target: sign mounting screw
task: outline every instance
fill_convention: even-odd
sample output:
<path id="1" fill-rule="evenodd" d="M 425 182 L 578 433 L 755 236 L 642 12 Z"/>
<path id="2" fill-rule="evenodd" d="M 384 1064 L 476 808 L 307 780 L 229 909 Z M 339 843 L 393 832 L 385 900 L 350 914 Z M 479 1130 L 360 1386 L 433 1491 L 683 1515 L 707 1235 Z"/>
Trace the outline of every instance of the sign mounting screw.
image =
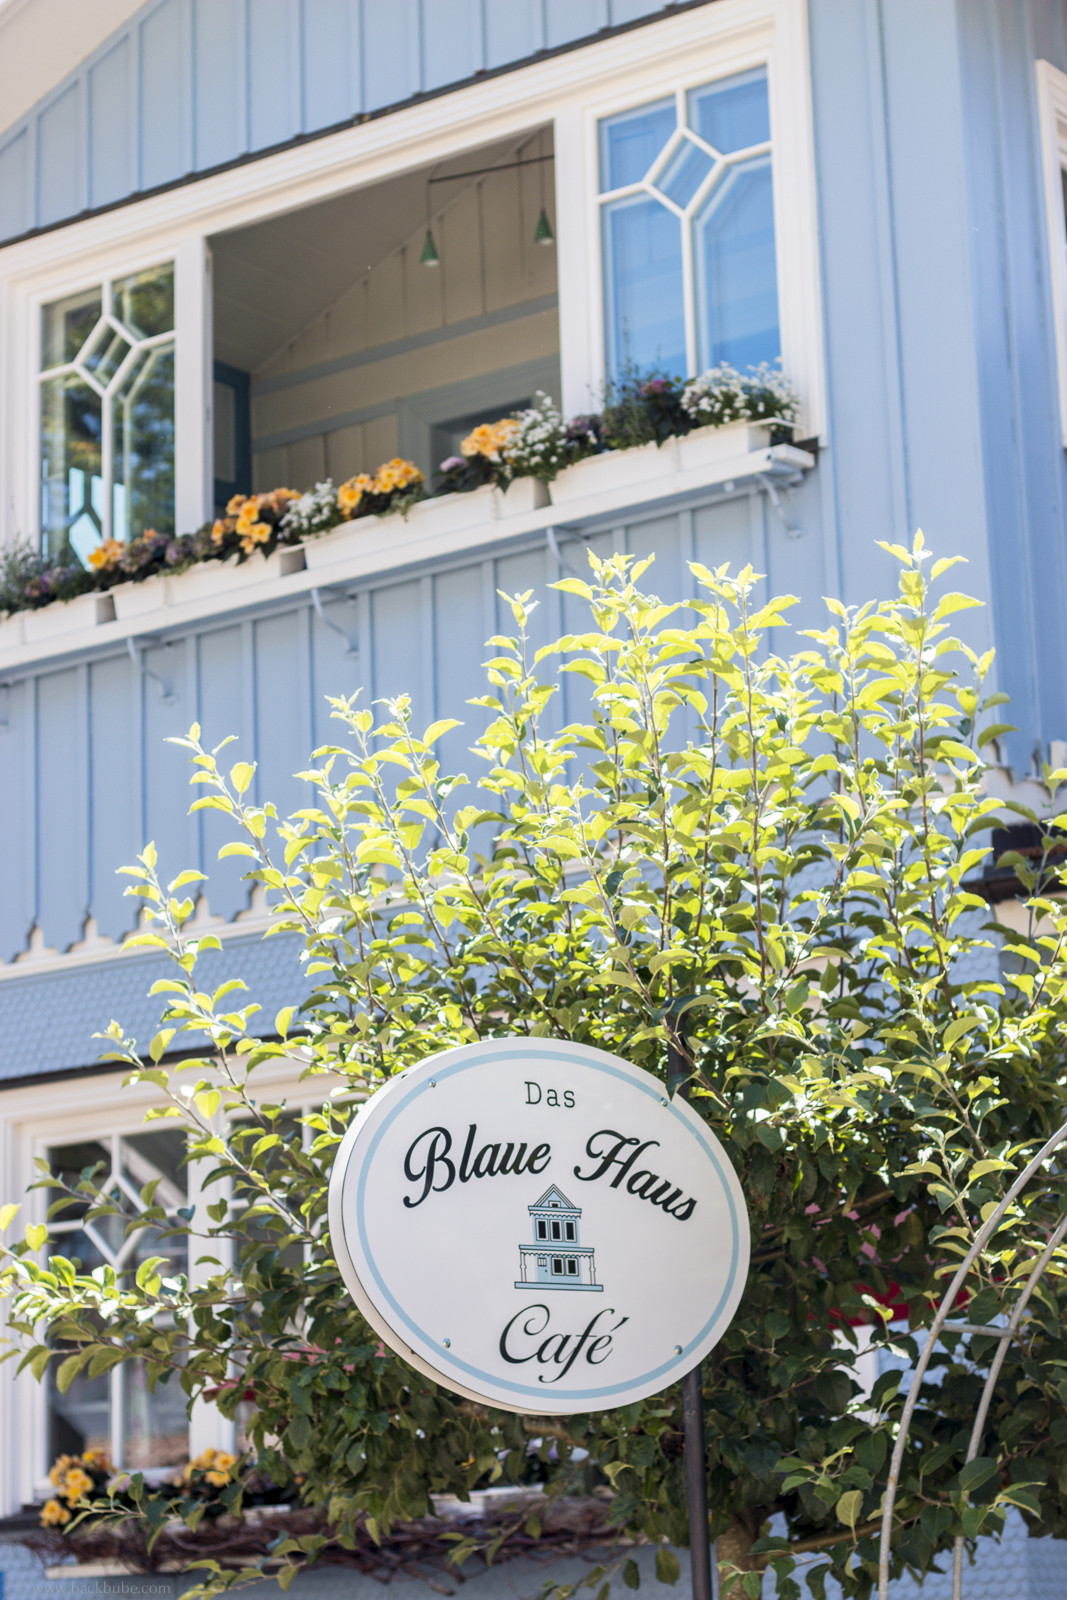
<path id="1" fill-rule="evenodd" d="M 681 1355 L 683 1347 L 679 1344 L 674 1347 L 676 1355 Z"/>
<path id="2" fill-rule="evenodd" d="M 431 1089 L 436 1087 L 436 1080 L 429 1080 L 429 1085 L 428 1085 Z"/>
<path id="3" fill-rule="evenodd" d="M 450 1339 L 446 1338 L 442 1341 L 445 1348 L 450 1348 L 451 1343 Z"/>

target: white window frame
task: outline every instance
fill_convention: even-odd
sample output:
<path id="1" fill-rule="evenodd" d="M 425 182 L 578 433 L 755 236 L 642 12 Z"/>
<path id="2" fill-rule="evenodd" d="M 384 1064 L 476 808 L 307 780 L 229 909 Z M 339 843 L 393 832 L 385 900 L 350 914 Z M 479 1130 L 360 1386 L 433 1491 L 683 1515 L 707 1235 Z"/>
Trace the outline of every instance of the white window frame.
<path id="1" fill-rule="evenodd" d="M 1045 208 L 1050 286 L 1055 339 L 1062 444 L 1067 448 L 1067 219 L 1064 202 L 1063 174 L 1067 171 L 1067 75 L 1043 59 L 1036 62 L 1036 72 L 1045 195 Z"/>
<path id="2" fill-rule="evenodd" d="M 101 477 L 103 485 L 102 542 L 113 537 L 114 507 L 114 444 L 113 423 L 116 387 L 120 378 L 141 351 L 172 345 L 177 357 L 176 305 L 174 327 L 168 331 L 139 339 L 119 363 L 103 392 L 92 377 L 85 380 L 101 402 Z M 56 301 L 42 301 L 36 309 L 39 362 L 38 366 L 36 406 L 37 436 L 40 441 L 43 416 L 42 397 L 45 384 L 49 379 L 71 373 L 80 376 L 73 360 L 60 362 L 46 368 L 40 364 L 44 309 Z M 101 279 L 81 285 L 73 294 L 87 293 L 99 287 L 101 298 L 101 317 L 109 323 L 115 332 L 119 331 L 112 309 L 113 286 L 129 275 L 110 271 Z M 147 270 L 174 265 L 170 258 L 151 263 Z M 38 521 L 38 539 L 42 547 L 46 531 Z M 129 532 L 131 539 L 139 531 L 131 528 Z"/>
<path id="3" fill-rule="evenodd" d="M 51 1148 L 80 1140 L 150 1131 L 155 1124 L 143 1121 L 146 1111 L 165 1104 L 152 1085 L 121 1086 L 121 1077 L 89 1074 L 57 1084 L 28 1085 L 0 1092 L 0 1203 L 20 1202 L 20 1211 L 8 1234 L 20 1236 L 29 1222 L 45 1223 L 47 1210 L 56 1197 L 53 1191 L 28 1189 L 39 1175 L 34 1162 Z M 14 1514 L 21 1505 L 47 1495 L 49 1418 L 47 1388 L 26 1371 L 16 1377 L 17 1360 L 0 1366 L 0 1516 Z M 282 1059 L 257 1071 L 257 1096 L 283 1102 L 300 1116 L 342 1093 L 348 1084 L 329 1075 L 301 1081 L 304 1061 Z M 234 1449 L 235 1425 L 209 1402 L 197 1401 L 190 1419 L 189 1455 L 194 1456 L 207 1448 Z M 189 1203 L 196 1207 L 191 1225 L 203 1233 L 209 1225 L 205 1207 L 226 1193 L 221 1184 L 204 1187 L 197 1179 L 197 1164 L 189 1167 Z M 188 1268 L 192 1281 L 205 1281 L 215 1268 L 196 1259 L 206 1253 L 221 1257 L 224 1241 L 207 1252 L 193 1243 Z M 5 1310 L 0 1302 L 0 1335 Z"/>
<path id="4" fill-rule="evenodd" d="M 179 531 L 190 532 L 212 514 L 210 237 L 528 132 L 531 127 L 555 124 L 556 147 L 585 155 L 555 163 L 562 403 L 568 413 L 589 409 L 603 384 L 603 339 L 596 196 L 595 132 L 599 116 L 755 66 L 767 65 L 775 170 L 774 194 L 783 366 L 802 394 L 801 433 L 822 436 L 825 416 L 822 326 L 806 0 L 718 0 L 461 89 L 9 245 L 0 251 L 0 479 L 5 486 L 0 538 L 26 538 L 39 528 L 38 417 L 30 404 L 39 362 L 39 306 L 95 281 L 174 258 L 176 346 L 176 513 Z"/>

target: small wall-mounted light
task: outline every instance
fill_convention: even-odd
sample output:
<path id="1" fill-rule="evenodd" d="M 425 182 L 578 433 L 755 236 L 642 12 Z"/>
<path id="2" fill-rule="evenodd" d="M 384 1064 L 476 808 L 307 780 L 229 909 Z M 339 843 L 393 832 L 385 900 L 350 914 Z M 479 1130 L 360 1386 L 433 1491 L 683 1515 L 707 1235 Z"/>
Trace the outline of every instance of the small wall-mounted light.
<path id="1" fill-rule="evenodd" d="M 554 235 L 545 209 L 542 205 L 536 227 L 533 242 L 538 245 L 548 246 L 555 242 Z"/>
<path id="2" fill-rule="evenodd" d="M 420 264 L 429 267 L 435 267 L 440 265 L 440 259 L 431 229 L 428 226 L 420 258 Z"/>

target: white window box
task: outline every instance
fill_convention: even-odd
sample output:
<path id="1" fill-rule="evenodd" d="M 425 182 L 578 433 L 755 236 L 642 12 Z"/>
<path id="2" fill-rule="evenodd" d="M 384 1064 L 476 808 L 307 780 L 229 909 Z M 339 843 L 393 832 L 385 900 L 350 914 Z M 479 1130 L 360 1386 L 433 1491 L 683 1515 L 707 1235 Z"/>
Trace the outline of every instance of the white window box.
<path id="1" fill-rule="evenodd" d="M 146 614 L 157 611 L 165 604 L 166 586 L 171 580 L 168 576 L 160 574 L 141 581 L 120 584 L 112 591 L 117 618 L 123 622 L 136 619 Z"/>
<path id="2" fill-rule="evenodd" d="M 505 493 L 489 485 L 470 492 L 435 497 L 416 503 L 404 518 L 395 520 L 421 537 L 439 536 L 483 528 L 496 521 L 511 518 L 538 510 L 550 504 L 548 490 L 538 479 L 524 478 L 513 482 Z M 319 538 L 310 540 L 304 548 L 307 568 L 313 571 L 332 566 L 352 555 L 358 555 L 367 548 L 368 535 L 386 525 L 377 519 L 363 518 L 340 526 Z"/>
<path id="3" fill-rule="evenodd" d="M 612 451 L 590 457 L 564 469 L 551 484 L 552 505 L 564 505 L 602 493 L 649 482 L 675 466 L 673 439 L 660 446 L 654 443 L 623 451 Z"/>
<path id="4" fill-rule="evenodd" d="M 236 555 L 225 560 L 201 562 L 180 573 L 149 580 L 137 587 L 153 590 L 159 597 L 159 603 L 178 605 L 216 596 L 220 590 L 240 582 L 237 571 L 238 565 Z M 161 589 L 154 588 L 157 583 L 161 585 Z"/>
<path id="5" fill-rule="evenodd" d="M 29 645 L 55 638 L 114 619 L 116 614 L 113 597 L 110 593 L 88 593 L 65 602 L 57 601 L 35 610 L 29 610 L 21 614 L 23 625 L 22 640 Z"/>
<path id="6" fill-rule="evenodd" d="M 731 457 L 769 448 L 773 429 L 771 424 L 742 421 L 725 425 L 701 427 L 674 441 L 680 470 L 690 470 Z"/>

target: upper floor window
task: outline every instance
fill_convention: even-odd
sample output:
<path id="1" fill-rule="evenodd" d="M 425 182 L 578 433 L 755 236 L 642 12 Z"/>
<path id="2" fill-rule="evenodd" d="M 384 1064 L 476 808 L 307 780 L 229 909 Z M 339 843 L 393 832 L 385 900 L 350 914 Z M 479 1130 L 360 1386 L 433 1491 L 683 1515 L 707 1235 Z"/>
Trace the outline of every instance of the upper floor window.
<path id="1" fill-rule="evenodd" d="M 40 388 L 41 529 L 44 548 L 55 556 L 69 550 L 84 564 L 91 549 L 108 537 L 125 542 L 150 527 L 169 534 L 175 531 L 174 410 L 174 268 L 169 263 L 97 285 L 43 307 Z"/>
<path id="2" fill-rule="evenodd" d="M 761 67 L 599 120 L 599 174 L 607 377 L 615 380 L 626 371 L 658 371 L 684 376 L 726 362 L 741 370 L 780 358 L 780 344 L 767 75 Z"/>

